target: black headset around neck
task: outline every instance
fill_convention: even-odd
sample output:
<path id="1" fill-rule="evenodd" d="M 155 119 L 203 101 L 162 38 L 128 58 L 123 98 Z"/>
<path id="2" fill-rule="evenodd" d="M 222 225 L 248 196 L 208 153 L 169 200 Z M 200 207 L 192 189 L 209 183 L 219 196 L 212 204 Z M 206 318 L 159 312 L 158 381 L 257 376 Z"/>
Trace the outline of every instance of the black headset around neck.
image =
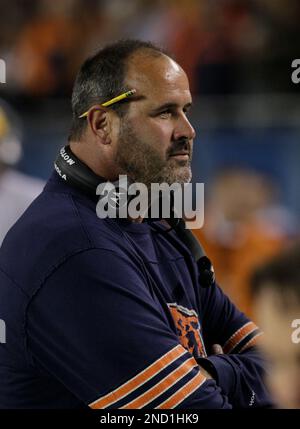
<path id="1" fill-rule="evenodd" d="M 79 189 L 88 196 L 93 197 L 97 200 L 96 190 L 99 184 L 107 182 L 107 179 L 96 174 L 73 153 L 69 145 L 60 149 L 60 150 L 54 165 L 57 174 L 67 183 Z M 184 219 L 172 218 L 166 220 L 170 225 L 172 230 L 174 230 L 180 240 L 189 250 L 192 255 L 194 260 L 198 267 L 199 273 L 199 281 L 202 287 L 207 287 L 212 286 L 215 282 L 215 275 L 211 262 L 207 257 L 202 247 L 199 242 L 189 229 L 185 227 Z M 165 235 L 173 246 L 182 253 L 182 248 L 179 250 L 177 240 L 170 234 L 166 232 Z M 112 184 L 118 189 L 118 180 Z"/>

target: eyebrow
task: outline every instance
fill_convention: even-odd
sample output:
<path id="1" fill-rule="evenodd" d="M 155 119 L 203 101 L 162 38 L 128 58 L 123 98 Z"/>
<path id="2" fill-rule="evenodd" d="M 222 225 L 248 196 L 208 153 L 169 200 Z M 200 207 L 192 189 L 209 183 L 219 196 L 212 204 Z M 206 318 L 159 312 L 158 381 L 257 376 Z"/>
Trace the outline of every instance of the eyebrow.
<path id="1" fill-rule="evenodd" d="M 172 103 L 168 102 L 158 107 L 153 109 L 152 112 L 154 113 L 167 109 L 178 109 L 176 108 L 181 107 L 176 103 Z M 189 102 L 184 105 L 183 109 L 188 109 L 192 107 L 192 102 Z"/>
<path id="2" fill-rule="evenodd" d="M 136 94 L 132 96 L 131 95 L 130 99 L 125 100 L 128 101 L 136 101 L 145 100 L 147 97 L 146 96 L 141 94 L 139 95 Z"/>

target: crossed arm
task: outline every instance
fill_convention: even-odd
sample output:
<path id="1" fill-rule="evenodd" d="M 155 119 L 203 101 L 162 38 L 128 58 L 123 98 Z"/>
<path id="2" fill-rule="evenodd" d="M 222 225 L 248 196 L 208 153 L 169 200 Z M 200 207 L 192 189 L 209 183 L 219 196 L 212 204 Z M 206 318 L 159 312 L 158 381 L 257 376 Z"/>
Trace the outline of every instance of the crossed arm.
<path id="1" fill-rule="evenodd" d="M 27 325 L 28 353 L 38 362 L 42 362 L 47 371 L 63 383 L 67 389 L 92 408 L 202 408 L 267 407 L 271 404 L 263 383 L 264 363 L 258 352 L 253 346 L 259 333 L 254 324 L 238 311 L 218 287 L 206 291 L 202 298 L 202 305 L 205 309 L 202 323 L 204 338 L 209 350 L 213 345 L 216 354 L 197 361 L 181 344 L 175 332 L 171 329 L 167 318 L 161 310 L 158 303 L 148 289 L 144 277 L 133 263 L 106 249 L 92 249 L 70 257 L 48 277 L 28 308 Z M 107 260 L 111 266 L 108 274 Z"/>

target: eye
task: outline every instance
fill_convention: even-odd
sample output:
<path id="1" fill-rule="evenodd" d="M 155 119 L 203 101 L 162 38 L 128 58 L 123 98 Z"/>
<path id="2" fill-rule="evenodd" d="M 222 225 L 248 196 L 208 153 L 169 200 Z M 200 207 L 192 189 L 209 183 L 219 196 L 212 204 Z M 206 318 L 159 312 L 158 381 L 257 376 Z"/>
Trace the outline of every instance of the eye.
<path id="1" fill-rule="evenodd" d="M 159 115 L 162 119 L 167 119 L 171 117 L 172 115 L 172 111 L 170 109 L 166 109 L 166 110 L 160 112 Z"/>

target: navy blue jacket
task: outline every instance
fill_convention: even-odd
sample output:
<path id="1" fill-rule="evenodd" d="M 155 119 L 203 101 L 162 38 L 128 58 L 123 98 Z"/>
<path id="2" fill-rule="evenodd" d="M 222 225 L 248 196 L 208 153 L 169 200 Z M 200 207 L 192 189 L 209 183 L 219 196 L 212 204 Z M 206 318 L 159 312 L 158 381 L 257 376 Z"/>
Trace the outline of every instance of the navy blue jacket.
<path id="1" fill-rule="evenodd" d="M 180 252 L 157 227 L 163 231 L 165 227 L 156 221 L 156 230 L 151 223 L 136 224 L 126 220 L 100 219 L 96 216 L 96 201 L 66 183 L 53 172 L 44 190 L 9 232 L 0 250 L 0 318 L 6 322 L 6 344 L 0 344 L 0 408 L 79 408 L 89 406 L 93 408 L 202 408 L 267 407 L 270 401 L 263 383 L 264 363 L 254 345 L 261 333 L 255 324 L 238 311 L 217 285 L 205 289 L 200 287 L 196 265 L 192 261 L 192 272 L 184 258 L 191 258 L 189 250 L 178 241 Z M 225 355 L 208 356 L 213 343 L 222 344 Z M 206 379 L 197 362 L 211 370 L 217 380 Z"/>

